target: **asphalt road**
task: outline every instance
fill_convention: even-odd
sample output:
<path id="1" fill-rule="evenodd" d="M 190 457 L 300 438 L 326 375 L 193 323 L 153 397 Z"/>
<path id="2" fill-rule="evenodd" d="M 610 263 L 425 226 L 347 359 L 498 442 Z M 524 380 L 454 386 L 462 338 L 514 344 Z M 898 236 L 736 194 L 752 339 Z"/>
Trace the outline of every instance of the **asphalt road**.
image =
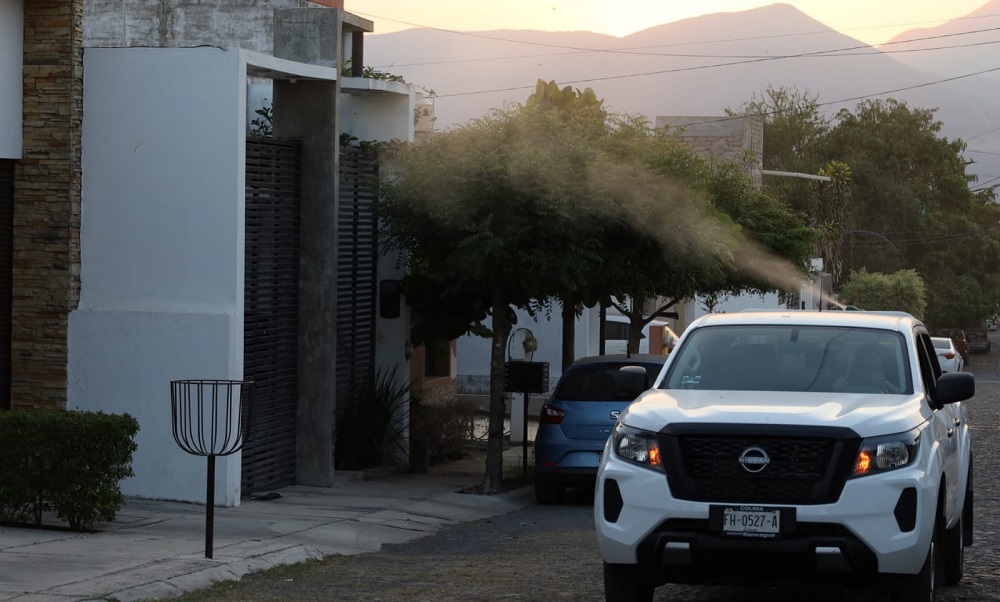
<path id="1" fill-rule="evenodd" d="M 180 598 L 184 602 L 207 601 L 318 600 L 327 601 L 438 601 L 507 600 L 550 602 L 554 600 L 603 601 L 602 565 L 594 536 L 591 491 L 573 491 L 566 503 L 556 506 L 532 506 L 494 519 L 458 525 L 404 545 L 389 546 L 378 553 L 336 558 L 267 572 Z M 938 601 L 1000 601 L 1000 569 L 995 542 L 1000 526 L 1000 473 L 992 453 L 1000 448 L 1000 340 L 994 334 L 994 349 L 989 355 L 973 355 L 967 369 L 977 376 L 977 395 L 965 404 L 969 415 L 975 454 L 975 545 L 967 550 L 965 577 L 960 585 L 939 589 Z M 798 602 L 805 600 L 820 602 L 882 602 L 889 599 L 871 592 L 668 585 L 657 589 L 656 600 L 678 602 Z"/>

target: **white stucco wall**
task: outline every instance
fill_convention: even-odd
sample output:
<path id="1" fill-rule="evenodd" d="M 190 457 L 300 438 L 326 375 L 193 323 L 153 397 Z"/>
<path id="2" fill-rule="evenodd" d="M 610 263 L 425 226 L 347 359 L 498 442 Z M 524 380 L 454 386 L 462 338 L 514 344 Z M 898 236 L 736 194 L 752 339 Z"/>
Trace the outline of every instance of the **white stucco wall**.
<path id="1" fill-rule="evenodd" d="M 466 335 L 457 339 L 457 385 L 459 393 L 484 394 L 489 392 L 491 339 L 472 335 Z M 549 320 L 542 315 L 534 318 L 522 311 L 516 311 L 518 322 L 511 329 L 528 328 L 538 340 L 538 348 L 532 356 L 532 362 L 549 362 L 549 376 L 550 388 L 555 385 L 561 375 L 562 363 L 562 317 L 557 307 Z M 584 309 L 583 314 L 576 319 L 575 358 L 597 354 L 598 336 L 598 313 L 596 309 Z M 486 319 L 486 326 L 491 328 L 491 319 Z"/>
<path id="2" fill-rule="evenodd" d="M 414 137 L 414 112 L 416 99 L 413 85 L 369 78 L 341 78 L 341 93 L 340 131 L 349 133 L 361 141 L 380 141 L 401 140 L 412 141 Z"/>
<path id="3" fill-rule="evenodd" d="M 22 71 L 23 57 L 23 0 L 0 0 L 0 159 L 20 159 L 22 155 L 22 119 L 23 103 L 22 95 L 23 83 Z"/>
<path id="4" fill-rule="evenodd" d="M 746 294 L 722 299 L 714 309 L 714 313 L 734 313 L 747 310 L 774 310 L 780 308 L 778 294 L 769 293 L 764 295 Z M 692 322 L 708 313 L 700 300 L 686 302 L 684 314 L 687 318 L 687 323 L 678 326 L 685 327 Z M 682 334 L 682 330 L 676 330 L 677 334 Z"/>
<path id="5" fill-rule="evenodd" d="M 246 68 L 239 51 L 212 49 L 86 49 L 84 57 L 84 112 L 82 148 L 81 294 L 79 308 L 70 315 L 69 366 L 69 407 L 135 415 L 141 424 L 133 467 L 135 476 L 122 483 L 125 495 L 194 501 L 205 501 L 206 459 L 182 453 L 172 437 L 169 382 L 175 379 L 241 379 L 243 368 L 244 183 Z M 240 454 L 218 460 L 215 496 L 220 506 L 239 503 Z"/>

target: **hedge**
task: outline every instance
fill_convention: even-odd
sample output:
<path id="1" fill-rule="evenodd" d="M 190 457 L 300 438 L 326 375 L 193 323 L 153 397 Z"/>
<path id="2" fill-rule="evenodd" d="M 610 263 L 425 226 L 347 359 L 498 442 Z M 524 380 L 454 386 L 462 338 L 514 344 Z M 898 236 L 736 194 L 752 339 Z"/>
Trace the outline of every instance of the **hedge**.
<path id="1" fill-rule="evenodd" d="M 120 480 L 134 475 L 131 465 L 133 454 L 137 448 L 134 439 L 139 430 L 138 420 L 128 414 L 114 415 L 96 412 L 50 410 L 0 411 L 0 491 L 0 522 L 8 524 L 42 523 L 43 512 L 53 512 L 72 529 L 80 531 L 90 530 L 97 521 L 112 521 L 125 502 L 120 487 Z"/>

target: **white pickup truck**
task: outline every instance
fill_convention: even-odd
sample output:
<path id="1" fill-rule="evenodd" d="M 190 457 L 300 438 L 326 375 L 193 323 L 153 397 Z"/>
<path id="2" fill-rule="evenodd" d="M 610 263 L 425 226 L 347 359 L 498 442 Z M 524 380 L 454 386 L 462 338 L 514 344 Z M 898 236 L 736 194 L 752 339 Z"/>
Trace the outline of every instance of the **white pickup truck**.
<path id="1" fill-rule="evenodd" d="M 897 602 L 931 602 L 938 586 L 957 583 L 963 576 L 964 548 L 972 544 L 973 494 L 971 441 L 962 402 L 975 395 L 974 377 L 964 372 L 942 374 L 928 332 L 919 320 L 900 312 L 789 311 L 707 315 L 689 326 L 653 386 L 622 412 L 603 453 L 598 472 L 594 517 L 603 564 L 607 601 L 652 600 L 655 588 L 668 582 L 710 584 L 784 584 L 821 583 L 843 588 L 872 588 L 890 593 Z M 618 383 L 625 390 L 645 387 L 640 375 L 624 368 Z"/>

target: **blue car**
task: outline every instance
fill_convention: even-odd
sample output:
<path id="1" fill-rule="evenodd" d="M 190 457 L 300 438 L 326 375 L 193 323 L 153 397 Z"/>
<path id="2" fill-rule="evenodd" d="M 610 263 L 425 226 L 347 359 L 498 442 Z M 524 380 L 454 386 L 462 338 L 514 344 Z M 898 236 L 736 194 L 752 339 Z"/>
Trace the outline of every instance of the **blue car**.
<path id="1" fill-rule="evenodd" d="M 663 355 L 606 355 L 578 359 L 564 371 L 553 393 L 540 410 L 539 423 L 534 445 L 535 461 L 534 483 L 536 499 L 539 504 L 559 503 L 567 486 L 593 486 L 601 453 L 614 427 L 619 413 L 635 398 L 635 394 L 623 393 L 618 384 L 619 371 L 624 367 L 633 366 L 646 369 L 646 389 L 652 386 L 667 358 Z"/>

